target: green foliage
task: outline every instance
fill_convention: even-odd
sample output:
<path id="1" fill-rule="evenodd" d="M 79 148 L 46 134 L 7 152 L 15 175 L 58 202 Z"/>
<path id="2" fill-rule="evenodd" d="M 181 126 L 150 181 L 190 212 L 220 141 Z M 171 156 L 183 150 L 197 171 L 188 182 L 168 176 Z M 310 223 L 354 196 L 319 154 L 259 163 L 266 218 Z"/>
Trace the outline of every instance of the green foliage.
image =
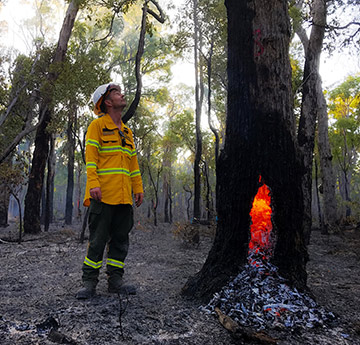
<path id="1" fill-rule="evenodd" d="M 301 107 L 302 92 L 303 74 L 303 70 L 302 68 L 303 64 L 301 60 L 301 56 L 299 56 L 299 52 L 300 44 L 296 45 L 292 45 L 292 48 L 290 52 L 290 60 L 292 72 L 292 85 L 294 105 L 294 110 L 295 116 L 300 117 Z"/>

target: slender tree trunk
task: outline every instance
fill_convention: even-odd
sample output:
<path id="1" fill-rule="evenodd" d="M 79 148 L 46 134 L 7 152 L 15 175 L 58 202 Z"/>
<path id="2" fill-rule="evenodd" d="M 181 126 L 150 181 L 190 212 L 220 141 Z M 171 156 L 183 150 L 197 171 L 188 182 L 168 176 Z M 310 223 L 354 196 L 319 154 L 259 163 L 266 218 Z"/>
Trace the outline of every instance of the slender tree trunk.
<path id="1" fill-rule="evenodd" d="M 200 31 L 199 33 L 198 12 L 198 0 L 193 0 L 193 9 L 194 31 L 194 55 L 195 77 L 195 114 L 196 136 L 196 146 L 194 166 L 194 199 L 193 222 L 195 223 L 200 221 L 201 215 L 200 201 L 201 195 L 201 175 L 200 164 L 202 153 L 202 145 L 201 122 L 201 110 L 202 104 L 201 93 L 200 88 L 203 86 L 200 81 L 199 58 L 199 52 L 200 46 L 199 41 Z"/>
<path id="2" fill-rule="evenodd" d="M 338 215 L 336 197 L 336 180 L 333 168 L 332 160 L 333 158 L 329 141 L 327 107 L 326 101 L 323 93 L 321 89 L 317 96 L 319 101 L 318 122 L 318 148 L 320 159 L 320 171 L 323 189 L 323 231 L 327 233 L 329 230 L 337 228 Z"/>
<path id="3" fill-rule="evenodd" d="M 322 89 L 321 80 L 319 72 L 320 63 L 320 59 L 326 23 L 326 1 L 322 0 L 314 0 L 312 11 L 313 24 L 310 36 L 305 52 L 305 63 L 303 81 L 303 90 L 301 112 L 298 135 L 298 142 L 303 154 L 306 172 L 303 177 L 303 187 L 305 219 L 304 228 L 306 240 L 309 244 L 311 231 L 311 201 L 312 179 L 312 170 L 314 146 L 315 140 L 316 122 L 321 104 L 320 94 L 322 94 Z"/>
<path id="4" fill-rule="evenodd" d="M 270 187 L 273 211 L 272 222 L 277 239 L 272 260 L 279 268 L 280 274 L 302 289 L 306 286 L 306 268 L 307 254 L 303 233 L 303 221 L 304 211 L 301 178 L 304 171 L 301 154 L 297 148 L 295 134 L 295 119 L 292 111 L 291 72 L 288 50 L 290 39 L 290 23 L 288 15 L 288 2 L 284 0 L 252 1 L 225 0 L 228 19 L 228 105 L 225 146 L 220 155 L 218 162 L 217 200 L 218 220 L 215 240 L 204 266 L 197 275 L 189 279 L 183 290 L 184 294 L 190 295 L 207 300 L 227 282 L 229 278 L 236 274 L 246 262 L 249 247 L 250 229 L 250 212 L 253 200 L 259 186 L 259 176 Z"/>
<path id="5" fill-rule="evenodd" d="M 83 173 L 81 164 L 79 164 L 77 168 L 77 174 L 76 193 L 75 191 L 76 197 L 76 203 L 77 217 L 78 221 L 80 221 L 82 216 L 82 212 L 81 210 L 82 204 L 82 200 L 81 198 L 82 194 L 81 181 L 82 171 Z"/>
<path id="6" fill-rule="evenodd" d="M 212 131 L 215 137 L 215 149 L 214 147 L 215 155 L 215 162 L 217 162 L 219 153 L 219 143 L 220 145 L 219 135 L 217 129 L 212 125 L 211 118 L 211 111 L 212 107 L 211 100 L 212 86 L 211 88 L 212 82 L 211 84 L 212 78 L 212 59 L 214 42 L 213 41 L 211 42 L 210 53 L 207 62 L 208 85 L 208 93 L 207 97 L 208 109 L 208 122 L 210 130 Z"/>
<path id="7" fill-rule="evenodd" d="M 49 142 L 50 136 L 47 127 L 51 120 L 52 113 L 51 108 L 53 97 L 53 90 L 54 84 L 61 72 L 60 64 L 64 61 L 68 43 L 79 7 L 80 2 L 77 0 L 72 0 L 68 7 L 60 33 L 58 43 L 50 69 L 48 77 L 47 83 L 40 108 L 40 117 L 43 119 L 36 132 L 35 146 L 29 178 L 28 190 L 25 200 L 24 223 L 24 233 L 37 233 L 41 231 L 40 222 L 40 212 L 41 192 L 43 185 L 44 176 L 46 161 L 49 150 Z"/>
<path id="8" fill-rule="evenodd" d="M 7 227 L 8 225 L 8 210 L 9 206 L 10 194 L 7 187 L 5 186 L 1 186 L 0 189 L 0 227 Z"/>
<path id="9" fill-rule="evenodd" d="M 75 120 L 77 116 L 77 109 L 76 104 L 70 106 L 70 112 L 68 121 L 67 136 L 68 159 L 67 170 L 67 184 L 66 195 L 65 218 L 65 224 L 70 225 L 72 224 L 73 206 L 74 182 L 74 174 L 75 152 L 75 139 L 73 131 Z"/>
<path id="10" fill-rule="evenodd" d="M 141 64 L 141 60 L 144 52 L 145 41 L 145 37 L 147 25 L 147 15 L 151 14 L 158 22 L 163 23 L 165 22 L 165 17 L 163 12 L 157 1 L 153 0 L 148 0 L 150 1 L 145 1 L 142 10 L 143 11 L 141 25 L 139 41 L 135 61 L 135 74 L 137 85 L 135 96 L 127 111 L 124 115 L 122 120 L 125 123 L 134 115 L 140 101 L 142 88 Z M 148 6 L 148 2 L 152 2 L 156 7 L 159 13 L 158 14 L 151 10 Z"/>
<path id="11" fill-rule="evenodd" d="M 190 220 L 190 202 L 192 198 L 193 194 L 193 192 L 189 189 L 188 189 L 185 187 L 183 187 L 184 191 L 190 194 L 189 195 L 189 196 L 187 200 L 186 201 L 186 205 L 187 219 Z M 185 197 L 186 199 L 186 194 Z"/>
<path id="12" fill-rule="evenodd" d="M 163 188 L 164 208 L 164 222 L 167 223 L 171 223 L 170 221 L 169 208 L 169 188 L 171 169 L 171 162 L 169 157 L 170 153 L 169 147 L 165 148 L 163 163 L 163 170 L 164 168 L 163 177 Z"/>
<path id="13" fill-rule="evenodd" d="M 318 213 L 318 217 L 319 227 L 321 229 L 321 233 L 324 234 L 328 234 L 327 229 L 324 225 L 322 213 L 321 208 L 320 198 L 319 194 L 319 190 L 318 185 L 319 187 L 318 180 L 318 164 L 316 158 L 315 161 L 315 183 L 316 201 Z"/>
<path id="14" fill-rule="evenodd" d="M 55 137 L 53 134 L 50 139 L 50 150 L 48 160 L 48 165 L 47 163 L 48 168 L 46 188 L 45 207 L 45 214 L 44 231 L 48 231 L 50 223 L 54 222 L 53 221 L 53 207 L 54 189 L 55 167 L 56 160 L 55 153 Z"/>
<path id="15" fill-rule="evenodd" d="M 174 223 L 173 222 L 173 209 L 172 204 L 173 206 L 172 195 L 171 182 L 170 180 L 168 191 L 169 192 L 168 196 L 169 204 L 169 208 L 170 224 Z"/>
<path id="16" fill-rule="evenodd" d="M 211 188 L 209 180 L 209 170 L 208 165 L 205 160 L 204 162 L 203 171 L 204 178 L 205 176 L 206 186 L 206 205 L 207 217 L 207 221 L 211 221 L 213 217 L 212 218 L 213 213 L 211 199 Z"/>
<path id="17" fill-rule="evenodd" d="M 0 227 L 6 227 L 9 225 L 8 222 L 8 213 L 9 209 L 10 195 L 9 186 L 6 185 L 6 182 L 2 181 L 0 183 Z M 11 162 L 12 156 L 8 157 L 5 163 L 2 164 L 12 165 L 11 164 Z"/>
<path id="18" fill-rule="evenodd" d="M 40 220 L 40 206 L 42 193 L 44 184 L 43 184 L 45 168 L 49 150 L 49 139 L 50 135 L 46 129 L 49 121 L 43 121 L 41 125 L 38 128 L 35 141 L 35 149 L 34 151 L 28 185 L 28 190 L 25 199 L 24 222 L 24 233 L 37 233 L 41 231 Z M 44 208 L 42 213 L 45 215 Z"/>

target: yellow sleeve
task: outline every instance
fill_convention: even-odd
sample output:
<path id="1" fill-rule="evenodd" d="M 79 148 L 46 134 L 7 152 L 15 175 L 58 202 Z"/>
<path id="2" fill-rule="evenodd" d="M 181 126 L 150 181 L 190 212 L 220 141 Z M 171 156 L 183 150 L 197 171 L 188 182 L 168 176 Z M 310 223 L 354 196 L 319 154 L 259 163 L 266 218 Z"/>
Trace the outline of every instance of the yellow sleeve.
<path id="1" fill-rule="evenodd" d="M 86 137 L 85 158 L 86 162 L 87 180 L 87 186 L 89 190 L 93 188 L 100 187 L 100 185 L 97 173 L 97 169 L 99 157 L 100 141 L 100 137 L 98 127 L 94 121 L 89 125 Z"/>
<path id="2" fill-rule="evenodd" d="M 129 130 L 134 148 L 132 150 L 130 166 L 130 173 L 132 188 L 133 193 L 135 194 L 139 193 L 143 193 L 143 188 L 141 174 L 138 163 L 136 151 L 132 133 L 131 130 Z"/>

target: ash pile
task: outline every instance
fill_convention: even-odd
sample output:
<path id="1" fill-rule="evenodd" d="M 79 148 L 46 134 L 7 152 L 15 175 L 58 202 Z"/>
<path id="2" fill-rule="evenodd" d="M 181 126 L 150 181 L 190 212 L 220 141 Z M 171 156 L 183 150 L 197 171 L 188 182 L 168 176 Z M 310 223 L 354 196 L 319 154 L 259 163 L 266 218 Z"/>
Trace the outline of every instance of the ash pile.
<path id="1" fill-rule="evenodd" d="M 277 267 L 263 259 L 266 256 L 254 252 L 249 254 L 249 260 L 242 271 L 219 292 L 215 293 L 208 305 L 200 307 L 204 311 L 216 315 L 215 308 L 219 308 L 223 314 L 224 313 L 240 325 L 258 330 L 272 329 L 283 330 L 306 329 L 318 327 L 325 327 L 337 319 L 333 313 L 320 306 L 309 296 L 286 284 L 286 280 L 279 275 Z"/>

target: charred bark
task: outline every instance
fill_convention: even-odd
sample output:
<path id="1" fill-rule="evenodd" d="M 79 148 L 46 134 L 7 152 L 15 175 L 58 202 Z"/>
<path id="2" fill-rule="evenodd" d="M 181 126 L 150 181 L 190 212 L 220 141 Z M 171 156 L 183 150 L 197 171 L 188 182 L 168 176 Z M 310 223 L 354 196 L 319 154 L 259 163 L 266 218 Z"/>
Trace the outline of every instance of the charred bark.
<path id="1" fill-rule="evenodd" d="M 2 185 L 1 187 L 0 196 L 0 227 L 6 227 L 9 225 L 8 222 L 8 211 L 10 198 L 10 194 L 8 189 L 6 185 Z"/>
<path id="2" fill-rule="evenodd" d="M 211 113 L 212 105 L 211 100 L 212 86 L 211 88 L 212 82 L 212 57 L 213 53 L 214 41 L 211 41 L 209 56 L 207 60 L 207 67 L 208 83 L 207 88 L 208 86 L 208 93 L 207 97 L 208 109 L 208 122 L 210 130 L 212 131 L 215 137 L 215 149 L 214 147 L 215 155 L 215 162 L 217 162 L 219 154 L 220 141 L 219 136 L 218 130 L 212 125 L 211 118 Z"/>
<path id="3" fill-rule="evenodd" d="M 48 168 L 46 186 L 45 210 L 44 231 L 48 231 L 50 225 L 53 221 L 53 209 L 54 189 L 55 167 L 56 163 L 55 150 L 55 136 L 51 134 L 50 143 L 50 150 L 48 160 L 48 165 L 47 163 Z"/>
<path id="4" fill-rule="evenodd" d="M 75 137 L 73 131 L 75 120 L 77 113 L 76 105 L 72 105 L 70 108 L 69 121 L 68 119 L 67 138 L 68 157 L 67 170 L 67 185 L 66 194 L 65 217 L 65 224 L 70 225 L 72 224 L 73 206 L 74 182 L 74 173 L 75 151 Z"/>
<path id="5" fill-rule="evenodd" d="M 199 34 L 198 11 L 198 0 L 193 0 L 193 10 L 194 32 L 194 56 L 195 78 L 195 114 L 196 136 L 196 145 L 194 165 L 194 199 L 193 222 L 195 223 L 200 221 L 201 215 L 200 203 L 201 191 L 201 173 L 200 164 L 202 153 L 202 145 L 201 122 L 201 113 L 203 89 L 203 84 L 201 78 L 201 73 L 199 69 L 199 53 L 200 45 L 199 40 L 200 32 Z"/>
<path id="6" fill-rule="evenodd" d="M 295 123 L 292 110 L 291 91 L 291 71 L 288 53 L 290 37 L 290 27 L 286 1 L 272 0 L 265 2 L 258 0 L 250 1 L 226 0 L 228 23 L 228 107 L 225 146 L 219 157 L 217 168 L 217 200 L 218 222 L 214 243 L 203 267 L 195 276 L 189 279 L 183 290 L 184 294 L 207 300 L 228 281 L 231 276 L 239 272 L 247 259 L 250 231 L 250 212 L 253 199 L 257 192 L 260 175 L 271 191 L 273 214 L 273 226 L 276 232 L 277 239 L 272 260 L 279 268 L 281 274 L 302 289 L 306 286 L 306 269 L 307 253 L 303 235 L 303 214 L 304 210 L 301 179 L 304 172 L 303 165 L 295 138 Z"/>

